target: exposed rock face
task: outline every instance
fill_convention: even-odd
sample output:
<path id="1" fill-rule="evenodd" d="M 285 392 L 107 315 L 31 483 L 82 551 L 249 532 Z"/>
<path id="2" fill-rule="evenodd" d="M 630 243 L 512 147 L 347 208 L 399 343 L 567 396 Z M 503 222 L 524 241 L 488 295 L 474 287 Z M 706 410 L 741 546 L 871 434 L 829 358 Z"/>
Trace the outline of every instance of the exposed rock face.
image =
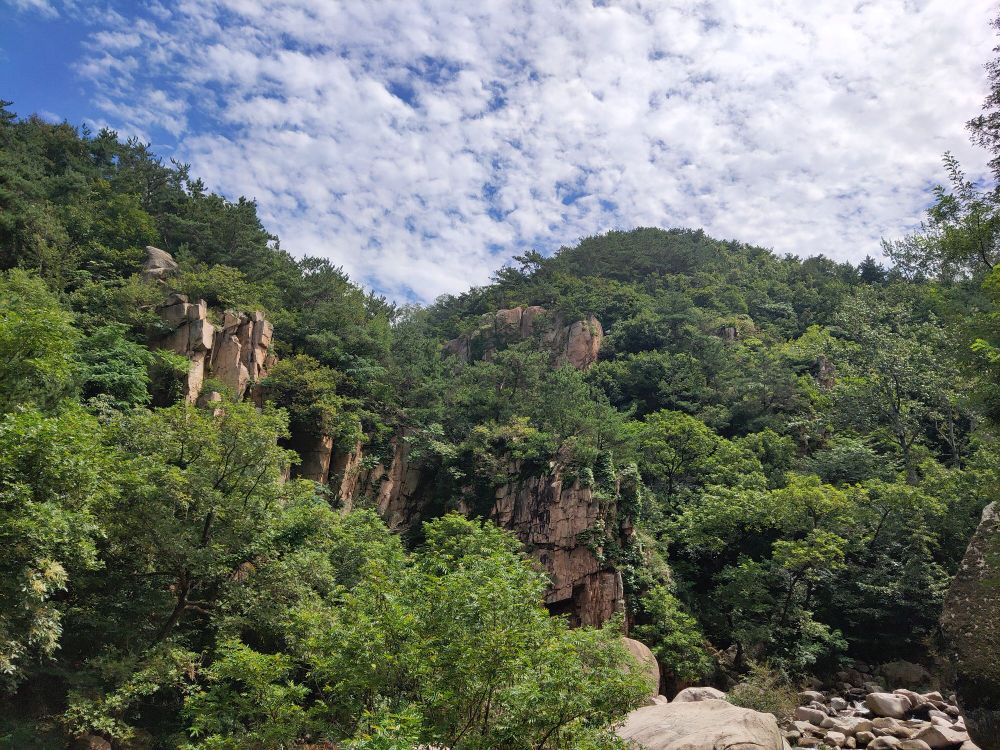
<path id="1" fill-rule="evenodd" d="M 571 365 L 577 369 L 584 370 L 597 361 L 598 355 L 603 339 L 603 330 L 597 318 L 592 315 L 585 320 L 578 321 L 565 328 L 565 343 L 562 347 L 561 360 Z"/>
<path id="2" fill-rule="evenodd" d="M 151 246 L 146 246 L 147 259 L 144 264 L 142 274 L 144 279 L 151 280 L 161 281 L 171 274 L 177 271 L 179 267 L 171 254 L 161 249 Z"/>
<path id="3" fill-rule="evenodd" d="M 391 530 L 398 532 L 405 531 L 418 522 L 427 498 L 422 491 L 425 478 L 420 466 L 410 461 L 410 443 L 402 437 L 395 440 L 393 456 L 388 466 L 380 464 L 362 476 L 357 491 L 357 496 L 372 498 L 379 513 Z"/>
<path id="4" fill-rule="evenodd" d="M 618 736 L 648 750 L 782 750 L 784 744 L 775 718 L 770 715 L 735 706 L 725 701 L 708 699 L 703 701 L 671 703 L 644 707 L 632 712 L 623 726 L 617 730 Z"/>
<path id="5" fill-rule="evenodd" d="M 577 483 L 565 486 L 559 469 L 547 476 L 530 478 L 506 484 L 497 490 L 496 499 L 489 515 L 497 524 L 514 532 L 534 557 L 542 564 L 553 582 L 546 596 L 546 604 L 554 614 L 569 614 L 571 622 L 582 625 L 602 625 L 624 607 L 624 590 L 620 573 L 601 560 L 600 539 L 586 540 L 586 533 L 597 528 L 611 528 L 615 525 L 614 510 L 597 499 L 592 490 Z"/>
<path id="6" fill-rule="evenodd" d="M 546 475 L 519 478 L 520 466 L 511 464 L 511 481 L 497 489 L 492 505 L 482 512 L 499 525 L 513 532 L 552 578 L 552 585 L 546 595 L 546 604 L 554 614 L 566 614 L 574 624 L 601 625 L 624 608 L 624 589 L 620 573 L 601 558 L 604 539 L 594 530 L 617 529 L 625 542 L 633 535 L 631 525 L 619 523 L 614 501 L 601 501 L 589 487 L 565 483 L 558 466 Z M 363 470 L 361 447 L 342 455 L 325 444 L 312 443 L 312 452 L 305 452 L 300 476 L 329 483 L 345 509 L 363 500 L 375 507 L 391 529 L 400 533 L 420 522 L 432 497 L 432 473 L 410 458 L 410 443 L 401 435 L 394 440 L 391 460 Z M 474 512 L 468 507 L 461 509 L 469 516 Z"/>
<path id="7" fill-rule="evenodd" d="M 490 360 L 499 349 L 538 334 L 542 345 L 553 353 L 556 365 L 569 364 L 578 369 L 586 369 L 596 362 L 604 334 L 600 321 L 594 316 L 566 325 L 558 315 L 549 320 L 544 307 L 530 306 L 498 310 L 481 318 L 479 327 L 474 331 L 447 342 L 444 346 L 445 351 L 467 362 L 479 359 Z"/>
<path id="8" fill-rule="evenodd" d="M 222 324 L 218 327 L 209 320 L 207 305 L 203 299 L 191 304 L 186 295 L 174 293 L 156 310 L 163 321 L 172 331 L 160 340 L 156 345 L 187 357 L 190 361 L 186 387 L 186 398 L 193 403 L 199 397 L 206 377 L 214 377 L 229 386 L 240 399 L 246 397 L 251 386 L 263 378 L 274 360 L 269 351 L 274 329 L 261 312 L 247 313 L 225 312 Z"/>
<path id="9" fill-rule="evenodd" d="M 322 483 L 327 484 L 330 472 L 334 446 L 334 441 L 331 436 L 304 433 L 293 435 L 289 445 L 300 456 L 300 463 L 291 468 L 294 476 Z"/>
<path id="10" fill-rule="evenodd" d="M 971 739 L 983 750 L 1000 750 L 1000 503 L 993 503 L 984 510 L 981 522 L 971 541 L 946 598 L 942 620 L 942 625 L 957 671 L 956 685 L 959 704 L 963 712 Z"/>
<path id="11" fill-rule="evenodd" d="M 909 700 L 904 696 L 887 693 L 877 692 L 866 695 L 865 705 L 875 716 L 901 719 L 905 719 L 911 707 Z"/>

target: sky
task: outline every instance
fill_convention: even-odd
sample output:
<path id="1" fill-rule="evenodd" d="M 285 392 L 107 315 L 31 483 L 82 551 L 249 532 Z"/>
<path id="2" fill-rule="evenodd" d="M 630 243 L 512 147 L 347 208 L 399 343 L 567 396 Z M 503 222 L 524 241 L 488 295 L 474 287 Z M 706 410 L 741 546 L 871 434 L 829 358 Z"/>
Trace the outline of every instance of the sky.
<path id="1" fill-rule="evenodd" d="M 426 301 L 488 282 L 491 272 L 528 248 L 548 253 L 592 234 L 638 226 L 699 227 L 719 239 L 734 239 L 788 253 L 857 261 L 880 252 L 880 238 L 897 238 L 918 226 L 934 185 L 945 180 L 940 156 L 953 151 L 973 178 L 985 175 L 985 156 L 969 144 L 963 123 L 978 112 L 988 85 L 983 67 L 997 41 L 987 22 L 998 13 L 997 3 L 980 0 L 707 0 L 696 2 L 617 0 L 180 0 L 136 3 L 113 0 L 0 0 L 0 98 L 14 101 L 13 111 L 141 137 L 161 156 L 187 162 L 210 188 L 230 197 L 256 197 L 264 222 L 291 254 L 329 256 L 357 281 L 399 301 Z"/>

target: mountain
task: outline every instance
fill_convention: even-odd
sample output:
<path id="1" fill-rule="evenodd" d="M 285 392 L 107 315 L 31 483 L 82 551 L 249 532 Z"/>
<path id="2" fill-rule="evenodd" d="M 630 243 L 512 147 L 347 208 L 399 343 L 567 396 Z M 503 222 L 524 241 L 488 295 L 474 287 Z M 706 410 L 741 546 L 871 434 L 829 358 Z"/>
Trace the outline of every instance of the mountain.
<path id="1" fill-rule="evenodd" d="M 54 747 L 75 736 L 123 747 L 299 747 L 315 741 L 346 747 L 614 747 L 608 727 L 649 696 L 648 680 L 620 643 L 622 630 L 649 644 L 662 669 L 662 691 L 708 680 L 724 686 L 759 673 L 831 678 L 851 664 L 914 661 L 942 670 L 938 620 L 948 586 L 999 480 L 990 363 L 995 294 L 991 271 L 951 274 L 787 256 L 687 229 L 642 228 L 590 237 L 547 258 L 530 251 L 495 273 L 492 283 L 420 308 L 402 308 L 358 286 L 326 259 L 289 255 L 261 224 L 253 202 L 214 195 L 181 164 L 165 164 L 140 143 L 2 112 L 0 130 L 0 670 L 7 695 L 0 735 L 15 747 Z"/>

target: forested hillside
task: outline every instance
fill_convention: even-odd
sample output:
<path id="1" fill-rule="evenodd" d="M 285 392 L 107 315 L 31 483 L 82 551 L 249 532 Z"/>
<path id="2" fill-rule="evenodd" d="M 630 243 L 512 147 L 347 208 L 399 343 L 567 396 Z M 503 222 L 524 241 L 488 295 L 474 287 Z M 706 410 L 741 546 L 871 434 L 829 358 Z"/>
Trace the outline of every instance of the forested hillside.
<path id="1" fill-rule="evenodd" d="M 943 598 L 983 510 L 1000 488 L 1000 450 L 995 441 L 998 295 L 996 197 L 969 184 L 951 161 L 952 184 L 938 193 L 924 232 L 889 246 L 892 266 L 787 256 L 691 230 L 645 228 L 588 238 L 549 257 L 527 251 L 486 285 L 422 308 L 400 307 L 356 285 L 326 259 L 291 256 L 259 221 L 254 201 L 220 198 L 180 164 L 163 162 L 145 145 L 1 110 L 0 124 L 0 741 L 11 747 L 61 747 L 74 736 L 99 736 L 127 748 L 283 748 L 330 741 L 342 748 L 409 748 L 419 741 L 454 748 L 618 748 L 608 728 L 650 692 L 618 638 L 626 630 L 653 648 L 668 684 L 732 684 L 754 669 L 797 677 L 835 673 L 851 660 L 913 660 L 941 670 L 938 624 Z M 165 303 L 196 306 L 206 302 L 200 323 L 225 332 L 229 315 L 258 312 L 274 328 L 261 378 L 235 390 L 213 369 L 192 393 L 185 345 L 171 351 Z M 584 529 L 553 550 L 555 514 L 568 501 L 592 508 Z M 569 560 L 566 597 L 554 599 L 550 577 L 557 553 Z M 143 274 L 149 245 L 170 253 L 178 268 Z M 325 464 L 314 475 L 307 449 L 326 444 Z M 566 354 L 578 333 L 597 357 Z"/>

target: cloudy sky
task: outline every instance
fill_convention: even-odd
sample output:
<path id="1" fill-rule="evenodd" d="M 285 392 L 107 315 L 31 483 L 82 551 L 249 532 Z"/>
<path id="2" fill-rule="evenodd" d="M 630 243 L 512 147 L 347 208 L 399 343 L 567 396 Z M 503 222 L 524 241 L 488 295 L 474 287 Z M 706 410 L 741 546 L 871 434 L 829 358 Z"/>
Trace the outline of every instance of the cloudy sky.
<path id="1" fill-rule="evenodd" d="M 148 140 L 160 154 L 186 161 L 215 191 L 256 197 L 266 224 L 292 253 L 330 256 L 356 279 L 399 300 L 426 300 L 487 281 L 492 270 L 527 247 L 547 252 L 599 231 L 637 226 L 689 226 L 785 252 L 855 259 L 878 253 L 880 237 L 896 237 L 918 223 L 932 185 L 942 180 L 941 153 L 953 150 L 976 175 L 986 160 L 967 144 L 963 123 L 977 112 L 987 87 L 982 67 L 996 41 L 988 25 L 997 3 L 978 0 L 706 0 L 702 2 L 610 0 L 187 0 L 133 3 L 89 0 L 0 0 L 0 98 L 15 100 L 14 111 L 115 129 Z"/>

